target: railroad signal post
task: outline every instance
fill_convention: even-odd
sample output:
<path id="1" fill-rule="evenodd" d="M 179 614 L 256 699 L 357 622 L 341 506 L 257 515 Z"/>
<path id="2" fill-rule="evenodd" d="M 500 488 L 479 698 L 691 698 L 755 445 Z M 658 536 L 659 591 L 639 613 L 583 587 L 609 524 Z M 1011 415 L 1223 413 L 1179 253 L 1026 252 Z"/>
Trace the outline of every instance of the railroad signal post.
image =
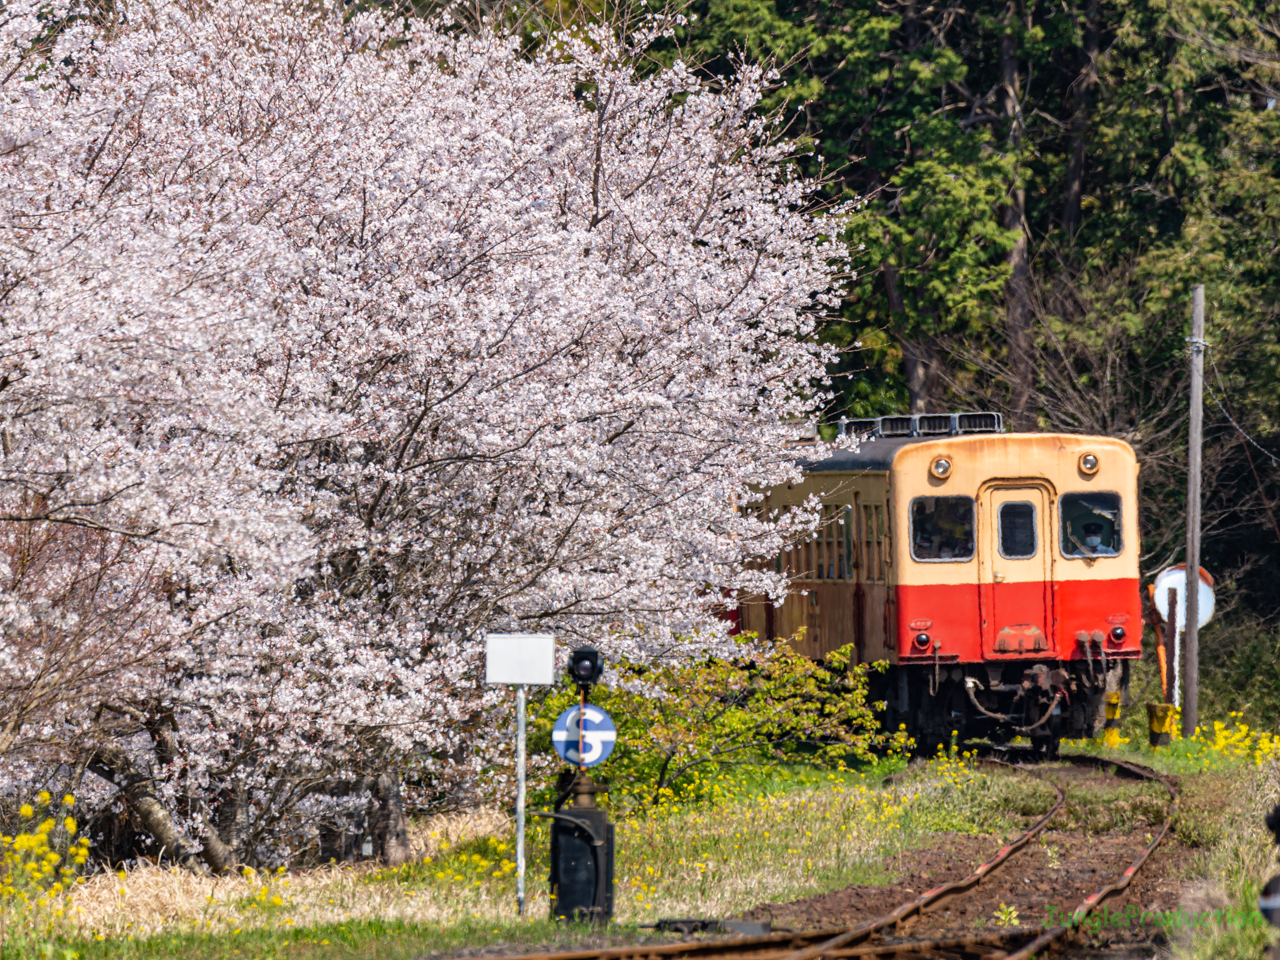
<path id="1" fill-rule="evenodd" d="M 516 846 L 518 915 L 523 915 L 525 898 L 525 849 L 526 759 L 526 686 L 531 685 L 551 685 L 554 681 L 554 662 L 555 640 L 554 635 L 536 634 L 487 634 L 486 639 L 486 683 L 516 685 L 517 725 L 517 751 Z"/>
<path id="2" fill-rule="evenodd" d="M 608 789 L 594 782 L 586 770 L 607 760 L 616 743 L 617 733 L 611 717 L 603 710 L 587 703 L 588 692 L 604 672 L 602 658 L 594 648 L 580 648 L 572 653 L 567 673 L 580 689 L 580 704 L 563 712 L 553 726 L 552 743 L 559 756 L 575 768 L 563 772 L 557 783 L 558 797 L 553 811 L 534 814 L 551 819 L 551 870 L 552 918 L 604 924 L 611 918 L 613 901 L 614 827 L 595 802 L 595 795 Z M 563 805 L 572 796 L 572 804 Z"/>

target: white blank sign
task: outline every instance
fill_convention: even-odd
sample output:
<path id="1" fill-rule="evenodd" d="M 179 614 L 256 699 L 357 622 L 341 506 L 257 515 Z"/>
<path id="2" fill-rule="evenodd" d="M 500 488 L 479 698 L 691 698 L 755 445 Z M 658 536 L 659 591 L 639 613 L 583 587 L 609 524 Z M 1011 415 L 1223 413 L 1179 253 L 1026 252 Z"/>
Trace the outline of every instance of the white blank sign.
<path id="1" fill-rule="evenodd" d="M 543 634 L 491 634 L 486 634 L 486 682 L 490 684 L 529 685 L 550 685 L 554 683 L 555 639 L 553 635 Z"/>

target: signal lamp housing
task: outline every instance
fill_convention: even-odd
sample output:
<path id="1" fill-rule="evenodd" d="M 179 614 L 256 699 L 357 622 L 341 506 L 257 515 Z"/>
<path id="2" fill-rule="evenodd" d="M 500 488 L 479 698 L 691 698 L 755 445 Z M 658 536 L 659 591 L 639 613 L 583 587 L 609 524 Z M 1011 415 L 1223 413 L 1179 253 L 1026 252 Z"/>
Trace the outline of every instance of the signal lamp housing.
<path id="1" fill-rule="evenodd" d="M 596 649 L 584 646 L 573 651 L 571 655 L 568 667 L 568 673 L 571 679 L 581 690 L 585 691 L 598 682 L 603 672 L 603 659 Z"/>

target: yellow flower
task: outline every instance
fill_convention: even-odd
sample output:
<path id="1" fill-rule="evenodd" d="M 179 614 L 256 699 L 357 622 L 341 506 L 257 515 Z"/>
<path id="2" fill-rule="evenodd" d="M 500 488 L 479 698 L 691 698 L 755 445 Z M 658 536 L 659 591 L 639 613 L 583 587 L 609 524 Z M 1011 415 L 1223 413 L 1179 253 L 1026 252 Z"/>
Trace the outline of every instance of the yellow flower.
<path id="1" fill-rule="evenodd" d="M 32 806 L 28 804 L 23 804 L 19 809 L 19 814 L 24 818 L 30 818 L 34 816 L 34 810 Z"/>
<path id="2" fill-rule="evenodd" d="M 49 804 L 52 798 L 50 793 L 46 790 L 44 791 L 40 791 L 37 796 L 41 803 L 45 805 Z"/>

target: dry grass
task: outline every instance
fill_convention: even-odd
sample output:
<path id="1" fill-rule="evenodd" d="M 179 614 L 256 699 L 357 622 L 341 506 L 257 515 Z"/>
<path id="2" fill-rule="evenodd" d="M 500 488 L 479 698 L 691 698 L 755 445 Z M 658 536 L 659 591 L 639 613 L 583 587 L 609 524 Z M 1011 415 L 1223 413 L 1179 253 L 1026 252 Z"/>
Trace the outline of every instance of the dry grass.
<path id="1" fill-rule="evenodd" d="M 411 821 L 408 832 L 414 859 L 438 857 L 442 852 L 475 839 L 502 836 L 513 830 L 512 818 L 496 808 L 482 807 L 460 812 L 436 815 L 428 818 Z"/>
<path id="2" fill-rule="evenodd" d="M 225 931 L 270 925 L 304 926 L 358 919 L 400 919 L 410 922 L 447 922 L 463 913 L 497 919 L 514 919 L 514 908 L 506 895 L 479 886 L 460 889 L 455 885 L 410 886 L 382 881 L 382 871 L 374 865 L 332 865 L 292 873 L 204 876 L 185 870 L 146 864 L 123 872 L 96 875 L 76 888 L 68 913 L 81 932 L 113 937 L 183 930 Z M 409 839 L 417 861 L 436 860 L 456 847 L 479 839 L 501 836 L 510 830 L 510 818 L 495 809 L 481 808 L 412 822 Z M 545 902 L 535 909 L 547 911 Z"/>
<path id="3" fill-rule="evenodd" d="M 182 931 L 224 932 L 266 926 L 310 926 L 366 919 L 420 923 L 446 923 L 466 915 L 506 921 L 515 920 L 514 905 L 504 891 L 416 888 L 380 881 L 375 867 L 327 866 L 290 875 L 245 878 L 199 876 L 183 870 L 148 866 L 128 872 L 125 877 L 96 877 L 77 889 L 69 916 L 83 934 L 96 933 L 110 938 Z M 531 910 L 543 915 L 548 909 L 545 894 L 531 896 Z"/>
<path id="4" fill-rule="evenodd" d="M 1264 818 L 1280 796 L 1280 764 L 1271 760 L 1260 767 L 1241 770 L 1235 789 L 1222 803 L 1218 813 L 1217 842 L 1199 855 L 1192 867 L 1193 879 L 1184 890 L 1180 905 L 1188 916 L 1201 915 L 1196 926 L 1175 930 L 1176 955 L 1187 960 L 1250 960 L 1263 955 L 1275 938 L 1275 931 L 1264 924 L 1242 922 L 1255 913 L 1258 893 L 1269 877 L 1278 872 L 1274 839 L 1264 827 Z M 1213 917 L 1212 910 L 1226 911 L 1220 920 Z"/>
<path id="5" fill-rule="evenodd" d="M 362 919 L 446 924 L 468 918 L 499 922 L 515 921 L 509 820 L 496 810 L 478 810 L 416 823 L 411 841 L 420 860 L 394 871 L 368 865 L 333 865 L 300 872 L 213 877 L 147 865 L 123 873 L 95 876 L 76 889 L 68 915 L 80 932 L 113 938 L 161 933 L 314 926 Z M 615 917 L 624 923 L 674 915 L 727 916 L 766 900 L 826 890 L 868 876 L 867 862 L 882 852 L 903 809 L 918 799 L 920 784 L 876 790 L 854 776 L 849 781 L 833 778 L 825 787 L 772 796 L 751 797 L 687 811 L 672 808 L 618 823 Z M 546 890 L 546 826 L 537 821 L 529 826 L 528 916 L 545 916 L 549 908 Z"/>

